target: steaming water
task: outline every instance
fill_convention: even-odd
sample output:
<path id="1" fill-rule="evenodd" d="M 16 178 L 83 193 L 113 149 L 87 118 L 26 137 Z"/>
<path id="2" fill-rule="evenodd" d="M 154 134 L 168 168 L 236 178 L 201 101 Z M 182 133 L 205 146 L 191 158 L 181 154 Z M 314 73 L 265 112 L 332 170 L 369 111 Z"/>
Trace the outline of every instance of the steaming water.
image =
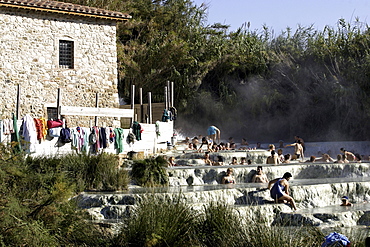
<path id="1" fill-rule="evenodd" d="M 369 231 L 369 229 L 357 225 L 356 220 L 359 215 L 370 211 L 370 203 L 362 203 L 370 198 L 369 189 L 370 176 L 369 163 L 362 163 L 339 164 L 321 163 L 294 163 L 277 166 L 263 164 L 264 170 L 270 174 L 280 176 L 282 172 L 291 171 L 294 178 L 289 181 L 293 191 L 293 195 L 305 200 L 297 212 L 291 212 L 289 207 L 282 205 L 277 205 L 266 199 L 270 199 L 266 184 L 247 183 L 239 182 L 235 184 L 209 184 L 186 186 L 172 186 L 161 188 L 143 188 L 131 185 L 127 191 L 99 193 L 88 192 L 83 194 L 87 197 L 91 196 L 91 200 L 96 200 L 101 207 L 94 212 L 104 212 L 101 208 L 113 211 L 104 216 L 104 222 L 119 223 L 123 213 L 134 204 L 123 204 L 124 200 L 135 203 L 136 198 L 144 197 L 144 194 L 157 194 L 165 199 L 181 194 L 186 194 L 185 199 L 191 203 L 202 203 L 225 200 L 241 212 L 250 212 L 251 205 L 272 220 L 278 207 L 283 207 L 287 215 L 312 218 L 329 218 L 328 222 L 322 221 L 320 228 L 325 227 L 327 233 L 339 228 L 331 228 L 333 224 L 337 227 L 342 223 L 331 219 L 337 217 L 348 220 L 343 226 L 351 226 L 352 230 L 356 229 Z M 257 163 L 249 166 L 243 165 L 215 167 L 194 164 L 197 166 L 183 166 L 168 168 L 168 171 L 176 176 L 189 175 L 193 170 L 196 177 L 195 169 L 201 171 L 203 175 L 212 170 L 215 174 L 219 174 L 228 167 L 233 167 L 236 174 L 240 174 L 239 180 L 244 181 L 246 176 L 256 169 Z M 350 151 L 365 154 L 370 153 L 370 142 L 347 143 L 306 143 L 307 150 L 305 154 L 327 153 L 332 149 L 334 154 L 343 146 Z M 210 154 L 213 158 L 221 154 L 225 159 L 225 163 L 233 157 L 251 157 L 255 160 L 265 160 L 266 150 L 229 151 Z M 176 156 L 177 161 L 182 159 L 187 162 L 192 159 L 198 160 L 203 158 L 204 154 L 183 152 L 182 150 L 172 150 L 167 156 Z M 340 197 L 347 192 L 351 192 L 355 203 L 353 207 L 340 207 Z M 283 153 L 292 152 L 291 148 L 285 148 Z M 109 214 L 115 217 L 109 219 Z M 334 190 L 339 192 L 333 194 Z"/>

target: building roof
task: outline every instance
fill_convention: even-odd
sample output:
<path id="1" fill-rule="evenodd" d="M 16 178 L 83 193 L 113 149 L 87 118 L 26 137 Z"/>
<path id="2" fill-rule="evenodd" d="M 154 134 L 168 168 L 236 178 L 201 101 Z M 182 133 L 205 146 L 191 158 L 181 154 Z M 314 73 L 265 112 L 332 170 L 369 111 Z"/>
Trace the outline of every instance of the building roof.
<path id="1" fill-rule="evenodd" d="M 42 11 L 73 15 L 88 16 L 88 17 L 108 19 L 121 20 L 126 20 L 131 18 L 131 16 L 127 14 L 115 11 L 111 11 L 92 7 L 85 6 L 69 3 L 55 1 L 43 0 L 0 0 L 0 7 L 6 7 L 24 9 L 29 9 L 37 11 Z"/>

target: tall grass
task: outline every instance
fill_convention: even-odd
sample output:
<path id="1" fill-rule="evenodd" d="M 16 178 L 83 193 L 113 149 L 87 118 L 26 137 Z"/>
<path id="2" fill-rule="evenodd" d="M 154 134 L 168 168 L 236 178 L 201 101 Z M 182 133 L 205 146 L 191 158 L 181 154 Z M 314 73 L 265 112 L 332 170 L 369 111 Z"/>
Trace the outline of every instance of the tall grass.
<path id="1" fill-rule="evenodd" d="M 118 167 L 118 160 L 114 155 L 103 154 L 96 156 L 68 155 L 64 157 L 27 157 L 9 152 L 7 147 L 1 146 L 0 163 L 0 246 L 110 246 L 112 237 L 97 226 L 88 221 L 89 215 L 78 208 L 73 200 L 68 200 L 72 195 L 85 189 L 114 190 L 127 187 L 128 175 L 126 171 Z"/>
<path id="2" fill-rule="evenodd" d="M 136 160 L 132 166 L 131 176 L 138 185 L 149 187 L 162 186 L 168 185 L 168 175 L 166 171 L 165 167 L 167 167 L 167 161 L 161 156 L 154 158 L 150 158 L 143 160 Z"/>
<path id="3" fill-rule="evenodd" d="M 216 246 L 255 247 L 305 247 L 320 246 L 324 239 L 324 235 L 318 228 L 310 227 L 291 227 L 277 226 L 271 227 L 267 224 L 258 220 L 254 220 L 253 217 L 244 218 L 238 212 L 236 208 L 220 203 L 213 203 L 204 205 L 203 210 L 197 210 L 179 201 L 180 196 L 172 201 L 164 201 L 153 196 L 151 196 L 139 203 L 137 207 L 132 213 L 131 217 L 125 220 L 125 226 L 117 237 L 114 242 L 119 246 L 201 246 L 218 247 Z"/>
<path id="4" fill-rule="evenodd" d="M 119 246 L 197 246 L 196 235 L 197 217 L 197 213 L 191 210 L 189 206 L 185 204 L 178 199 L 172 202 L 163 201 L 159 200 L 152 196 L 140 202 L 137 207 L 133 212 L 131 217 L 126 222 L 126 226 L 118 236 L 115 242 L 119 244 Z"/>
<path id="5" fill-rule="evenodd" d="M 223 204 L 219 203 L 212 203 L 204 207 L 204 212 L 201 216 L 201 220 L 198 227 L 199 231 L 197 232 L 201 243 L 205 246 L 245 246 L 247 238 L 245 230 L 247 230 L 243 226 L 241 217 L 228 205 Z"/>

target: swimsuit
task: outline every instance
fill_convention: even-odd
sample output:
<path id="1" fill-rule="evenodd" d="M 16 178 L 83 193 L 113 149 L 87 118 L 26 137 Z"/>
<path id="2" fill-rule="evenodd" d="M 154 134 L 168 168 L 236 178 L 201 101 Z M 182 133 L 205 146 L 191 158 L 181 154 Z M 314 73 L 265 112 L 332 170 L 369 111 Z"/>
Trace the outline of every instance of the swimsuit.
<path id="1" fill-rule="evenodd" d="M 284 192 L 285 186 L 281 185 L 280 183 L 283 178 L 280 178 L 273 186 L 270 192 L 271 197 L 275 200 L 277 200 L 284 195 L 286 194 Z"/>
<path id="2" fill-rule="evenodd" d="M 216 128 L 214 126 L 210 126 L 207 130 L 208 135 L 215 135 L 216 133 Z"/>

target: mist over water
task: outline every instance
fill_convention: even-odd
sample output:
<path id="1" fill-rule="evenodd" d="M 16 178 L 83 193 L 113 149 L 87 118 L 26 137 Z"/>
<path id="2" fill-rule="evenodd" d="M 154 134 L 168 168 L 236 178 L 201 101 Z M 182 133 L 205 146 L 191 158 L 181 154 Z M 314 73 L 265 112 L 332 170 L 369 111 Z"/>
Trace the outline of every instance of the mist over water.
<path id="1" fill-rule="evenodd" d="M 192 137 L 199 134 L 206 135 L 207 126 L 214 125 L 221 129 L 222 140 L 232 136 L 237 143 L 243 138 L 252 143 L 261 142 L 277 142 L 281 140 L 288 142 L 293 141 L 293 135 L 299 135 L 306 141 L 359 141 L 366 140 L 367 124 L 361 124 L 362 104 L 356 93 L 361 90 L 356 86 L 350 85 L 345 81 L 328 69 L 319 67 L 313 64 L 309 64 L 304 67 L 293 68 L 288 66 L 274 68 L 268 78 L 254 77 L 243 79 L 238 79 L 234 76 L 220 78 L 218 83 L 224 85 L 227 89 L 227 95 L 218 95 L 207 87 L 203 87 L 189 104 L 187 111 L 184 115 L 180 115 L 175 127 L 184 135 Z M 204 84 L 210 83 L 215 84 L 214 82 L 204 82 Z"/>

